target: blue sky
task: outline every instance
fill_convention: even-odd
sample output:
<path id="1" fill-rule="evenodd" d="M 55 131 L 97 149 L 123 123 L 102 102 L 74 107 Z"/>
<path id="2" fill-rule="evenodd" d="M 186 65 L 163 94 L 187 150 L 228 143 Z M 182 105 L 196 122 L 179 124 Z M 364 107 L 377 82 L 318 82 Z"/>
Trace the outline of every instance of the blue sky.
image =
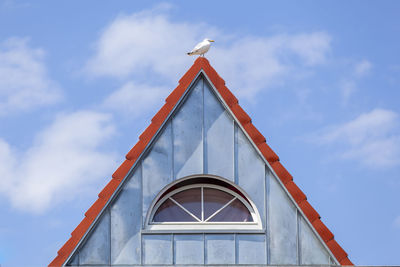
<path id="1" fill-rule="evenodd" d="M 230 1 L 203 1 L 201 6 L 190 1 L 147 2 L 119 1 L 24 1 L 0 0 L 0 215 L 0 266 L 45 266 L 51 261 L 108 180 L 169 93 L 176 87 L 178 80 L 196 59 L 185 55 L 196 43 L 206 37 L 216 40 L 207 57 L 235 94 L 281 160 L 351 259 L 357 265 L 399 265 L 400 215 L 400 82 L 400 22 L 398 16 L 400 5 L 398 1 L 257 1 L 241 4 Z"/>

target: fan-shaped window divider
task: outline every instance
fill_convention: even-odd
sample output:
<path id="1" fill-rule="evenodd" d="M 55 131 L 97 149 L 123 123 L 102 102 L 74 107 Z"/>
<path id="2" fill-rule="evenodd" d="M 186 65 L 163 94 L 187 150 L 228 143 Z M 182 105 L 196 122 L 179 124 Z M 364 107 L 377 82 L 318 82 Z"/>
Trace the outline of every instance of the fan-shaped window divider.
<path id="1" fill-rule="evenodd" d="M 168 230 L 177 229 L 175 230 L 230 229 L 240 229 L 247 230 L 262 229 L 259 216 L 252 206 L 251 202 L 244 196 L 225 187 L 213 184 L 191 184 L 173 190 L 157 201 L 151 212 L 148 224 L 148 228 L 154 230 L 159 229 Z"/>

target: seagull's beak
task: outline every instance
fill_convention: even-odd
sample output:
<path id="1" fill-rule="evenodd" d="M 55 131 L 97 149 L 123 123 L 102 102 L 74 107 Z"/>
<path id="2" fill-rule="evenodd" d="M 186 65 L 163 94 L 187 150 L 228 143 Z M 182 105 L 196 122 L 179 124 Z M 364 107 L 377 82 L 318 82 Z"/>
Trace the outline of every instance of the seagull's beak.
<path id="1" fill-rule="evenodd" d="M 213 40 L 209 40 L 209 42 L 216 42 Z"/>

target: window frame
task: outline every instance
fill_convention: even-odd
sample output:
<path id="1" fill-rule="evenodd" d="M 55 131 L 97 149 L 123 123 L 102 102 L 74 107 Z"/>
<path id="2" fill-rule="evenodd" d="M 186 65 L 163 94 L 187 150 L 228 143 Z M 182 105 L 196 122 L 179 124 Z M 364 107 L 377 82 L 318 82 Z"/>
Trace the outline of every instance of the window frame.
<path id="1" fill-rule="evenodd" d="M 233 230 L 231 231 L 240 230 L 249 230 L 251 231 L 263 229 L 260 216 L 258 211 L 254 204 L 245 192 L 238 187 L 237 185 L 226 179 L 220 177 L 207 175 L 196 175 L 177 180 L 164 188 L 153 201 L 152 205 L 150 205 L 147 216 L 145 225 L 145 229 L 150 231 L 157 230 L 176 232 L 181 230 L 186 231 L 200 231 L 215 230 L 220 231 Z M 200 188 L 202 191 L 205 188 L 210 188 L 220 190 L 233 196 L 233 199 L 237 199 L 245 206 L 252 216 L 253 222 L 204 222 L 204 218 L 202 222 L 152 222 L 154 216 L 159 207 L 172 196 L 180 192 L 194 188 Z M 223 186 L 209 183 L 197 183 L 181 186 L 162 196 L 168 189 L 182 181 L 192 178 L 203 178 L 201 177 L 217 179 L 229 184 L 237 189 L 244 197 L 230 189 Z M 204 197 L 202 193 L 200 197 Z M 201 199 L 203 205 L 203 199 Z"/>

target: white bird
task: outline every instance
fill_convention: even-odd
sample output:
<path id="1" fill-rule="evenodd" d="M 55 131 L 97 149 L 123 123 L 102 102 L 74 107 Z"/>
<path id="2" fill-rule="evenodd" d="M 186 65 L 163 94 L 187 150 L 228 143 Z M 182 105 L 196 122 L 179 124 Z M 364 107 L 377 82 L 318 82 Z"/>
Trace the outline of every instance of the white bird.
<path id="1" fill-rule="evenodd" d="M 211 42 L 214 42 L 214 40 L 208 39 L 206 38 L 201 42 L 196 45 L 191 52 L 188 52 L 187 55 L 200 55 L 204 57 L 204 55 L 209 49 L 211 45 Z"/>

